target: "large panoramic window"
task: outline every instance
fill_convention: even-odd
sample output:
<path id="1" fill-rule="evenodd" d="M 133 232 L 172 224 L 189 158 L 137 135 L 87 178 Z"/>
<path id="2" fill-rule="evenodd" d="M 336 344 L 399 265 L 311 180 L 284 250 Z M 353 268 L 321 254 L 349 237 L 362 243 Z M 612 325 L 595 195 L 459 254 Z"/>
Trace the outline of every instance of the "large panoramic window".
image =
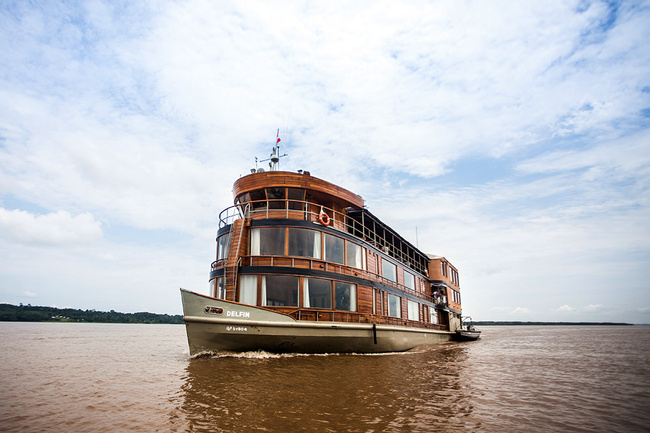
<path id="1" fill-rule="evenodd" d="M 415 290 L 415 276 L 412 274 L 406 271 L 404 271 L 404 285 L 408 288 L 412 290 Z"/>
<path id="2" fill-rule="evenodd" d="M 305 190 L 297 188 L 287 188 L 287 194 L 289 202 L 289 209 L 296 210 L 305 210 L 305 205 L 304 201 L 305 197 Z"/>
<path id="3" fill-rule="evenodd" d="M 336 281 L 335 284 L 335 309 L 337 310 L 356 311 L 356 285 L 348 283 Z"/>
<path id="4" fill-rule="evenodd" d="M 324 237 L 325 241 L 325 255 L 324 259 L 327 261 L 333 262 L 341 264 L 345 264 L 344 259 L 344 241 L 343 239 L 326 233 Z"/>
<path id="5" fill-rule="evenodd" d="M 241 275 L 239 283 L 239 302 L 245 304 L 253 305 L 257 305 L 257 275 Z"/>
<path id="6" fill-rule="evenodd" d="M 401 317 L 401 312 L 400 297 L 396 295 L 390 294 L 388 294 L 388 315 L 394 317 Z"/>
<path id="7" fill-rule="evenodd" d="M 297 228 L 289 228 L 289 241 L 288 252 L 289 256 L 309 257 L 312 258 L 320 259 L 321 255 L 321 236 L 319 231 Z"/>
<path id="8" fill-rule="evenodd" d="M 231 234 L 229 231 L 228 233 L 224 234 L 217 239 L 217 260 L 222 260 L 227 258 L 229 250 Z"/>
<path id="9" fill-rule="evenodd" d="M 352 242 L 348 241 L 347 243 L 346 252 L 347 254 L 346 265 L 362 269 L 362 247 Z"/>
<path id="10" fill-rule="evenodd" d="M 305 278 L 303 283 L 304 307 L 307 308 L 323 308 L 332 309 L 332 284 L 331 280 L 309 278 Z"/>
<path id="11" fill-rule="evenodd" d="M 409 300 L 408 301 L 408 319 L 410 320 L 419 321 L 420 319 L 419 308 L 419 304 L 416 302 Z"/>
<path id="12" fill-rule="evenodd" d="M 299 278 L 294 276 L 274 275 L 267 275 L 262 277 L 262 298 L 265 306 L 289 306 L 298 307 L 298 300 Z"/>
<path id="13" fill-rule="evenodd" d="M 397 270 L 396 265 L 387 260 L 383 258 L 382 259 L 382 273 L 383 277 L 396 282 L 397 280 L 397 275 L 396 277 Z"/>
<path id="14" fill-rule="evenodd" d="M 251 255 L 284 255 L 285 233 L 285 229 L 282 227 L 264 227 L 260 228 L 251 229 Z"/>
<path id="15" fill-rule="evenodd" d="M 266 192 L 269 202 L 269 209 L 285 209 L 285 188 L 267 188 Z"/>
<path id="16" fill-rule="evenodd" d="M 256 190 L 250 192 L 249 196 L 251 201 L 253 201 L 252 206 L 253 210 L 266 210 L 267 206 L 266 196 L 264 190 Z"/>

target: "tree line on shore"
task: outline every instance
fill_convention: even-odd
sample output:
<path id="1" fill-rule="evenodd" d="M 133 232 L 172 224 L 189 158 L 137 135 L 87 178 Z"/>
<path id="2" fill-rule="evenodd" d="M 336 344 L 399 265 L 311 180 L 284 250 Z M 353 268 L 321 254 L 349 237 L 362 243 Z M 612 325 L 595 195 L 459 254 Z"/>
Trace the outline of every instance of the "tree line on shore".
<path id="1" fill-rule="evenodd" d="M 4 303 L 0 305 L 0 321 L 56 322 L 78 322 L 101 323 L 138 323 L 161 324 L 183 324 L 182 315 L 155 314 L 147 312 L 123 313 L 112 310 L 108 312 L 92 310 L 85 310 L 75 309 L 25 305 L 21 304 L 18 306 Z"/>

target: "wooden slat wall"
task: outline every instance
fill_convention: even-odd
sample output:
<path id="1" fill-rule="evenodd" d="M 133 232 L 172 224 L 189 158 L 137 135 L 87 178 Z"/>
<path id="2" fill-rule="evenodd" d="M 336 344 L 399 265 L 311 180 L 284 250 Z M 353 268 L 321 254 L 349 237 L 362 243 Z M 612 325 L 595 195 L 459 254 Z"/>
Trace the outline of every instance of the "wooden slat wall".
<path id="1" fill-rule="evenodd" d="M 358 312 L 362 314 L 372 314 L 372 293 L 373 289 L 367 286 L 357 285 L 358 299 Z"/>

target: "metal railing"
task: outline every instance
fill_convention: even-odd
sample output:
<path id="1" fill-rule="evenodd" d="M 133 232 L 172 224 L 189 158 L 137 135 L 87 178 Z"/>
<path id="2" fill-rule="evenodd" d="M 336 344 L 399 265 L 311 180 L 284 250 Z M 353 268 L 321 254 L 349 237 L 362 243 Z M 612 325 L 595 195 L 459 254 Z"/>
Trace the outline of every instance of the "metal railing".
<path id="1" fill-rule="evenodd" d="M 283 218 L 319 222 L 319 216 L 322 210 L 328 215 L 330 222 L 327 226 L 347 233 L 373 246 L 421 274 L 426 275 L 427 270 L 418 263 L 414 263 L 412 258 L 399 249 L 390 241 L 372 228 L 351 217 L 346 214 L 316 203 L 300 200 L 277 199 L 261 200 L 247 202 L 243 204 L 230 206 L 222 211 L 219 215 L 219 228 L 232 224 L 237 220 L 246 217 L 253 219 Z"/>

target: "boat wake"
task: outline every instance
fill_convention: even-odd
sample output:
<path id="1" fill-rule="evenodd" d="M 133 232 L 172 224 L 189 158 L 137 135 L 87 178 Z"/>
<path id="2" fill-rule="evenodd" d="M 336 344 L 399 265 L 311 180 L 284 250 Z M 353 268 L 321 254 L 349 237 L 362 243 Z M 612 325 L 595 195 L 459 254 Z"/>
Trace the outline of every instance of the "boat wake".
<path id="1" fill-rule="evenodd" d="M 206 351 L 198 353 L 191 357 L 193 359 L 207 359 L 233 358 L 246 359 L 277 359 L 286 358 L 309 357 L 322 357 L 345 356 L 400 356 L 417 353 L 416 350 L 401 352 L 364 353 L 279 353 L 275 353 L 258 350 L 259 351 L 237 352 L 232 352 L 224 351 L 216 352 Z"/>

